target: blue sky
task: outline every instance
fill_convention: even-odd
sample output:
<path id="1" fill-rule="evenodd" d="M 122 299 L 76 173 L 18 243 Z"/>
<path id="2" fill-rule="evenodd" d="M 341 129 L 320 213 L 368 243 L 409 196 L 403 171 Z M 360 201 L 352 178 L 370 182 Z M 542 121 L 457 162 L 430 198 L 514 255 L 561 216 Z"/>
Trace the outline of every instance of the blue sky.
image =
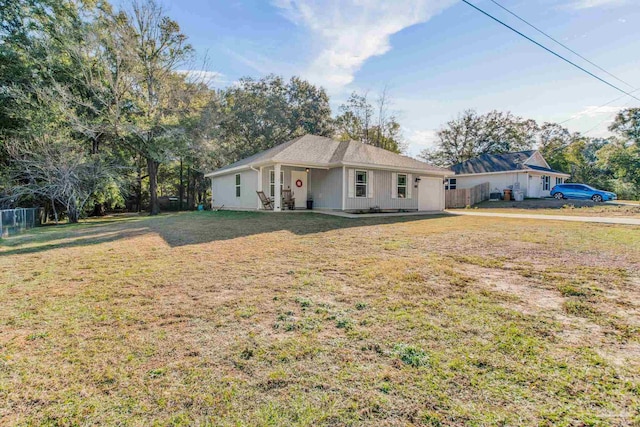
<path id="1" fill-rule="evenodd" d="M 482 113 L 496 108 L 539 121 L 561 121 L 574 118 L 565 125 L 575 131 L 589 131 L 589 136 L 603 136 L 616 110 L 628 106 L 639 106 L 639 102 L 626 97 L 598 110 L 594 108 L 618 97 L 619 93 L 549 54 L 459 1 L 444 0 L 164 0 L 162 4 L 173 19 L 177 20 L 200 56 L 207 55 L 209 72 L 217 73 L 217 86 L 229 85 L 243 76 L 261 77 L 272 72 L 285 76 L 298 75 L 326 88 L 331 97 L 334 112 L 352 91 L 368 92 L 373 99 L 386 85 L 393 101 L 393 108 L 399 117 L 409 146 L 408 154 L 415 155 L 423 148 L 432 146 L 437 129 L 464 109 L 473 108 Z M 497 0 L 504 5 L 635 87 L 640 87 L 640 8 L 637 0 Z M 488 0 L 473 0 L 472 2 L 575 61 L 580 60 L 499 9 Z M 581 62 L 591 70 L 619 85 L 625 85 Z"/>

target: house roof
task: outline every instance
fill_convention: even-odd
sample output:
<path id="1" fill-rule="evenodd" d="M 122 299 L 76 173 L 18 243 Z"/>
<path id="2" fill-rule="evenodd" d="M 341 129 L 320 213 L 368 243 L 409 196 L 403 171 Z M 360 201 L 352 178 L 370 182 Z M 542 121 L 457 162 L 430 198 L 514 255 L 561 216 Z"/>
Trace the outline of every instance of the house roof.
<path id="1" fill-rule="evenodd" d="M 228 170 L 258 166 L 262 164 L 277 163 L 314 166 L 319 167 L 333 167 L 345 165 L 353 165 L 377 167 L 384 167 L 432 172 L 444 175 L 451 173 L 448 169 L 440 168 L 412 158 L 394 153 L 380 148 L 354 141 L 338 141 L 325 137 L 309 135 L 304 136 L 291 140 L 219 169 L 206 176 L 216 175 Z"/>
<path id="2" fill-rule="evenodd" d="M 529 170 L 542 171 L 566 175 L 564 172 L 558 171 L 552 169 L 526 163 L 537 151 L 535 150 L 527 150 L 518 152 L 497 154 L 485 154 L 458 164 L 452 166 L 451 169 L 456 175 L 467 174 L 494 173 L 499 172 L 505 172 L 517 170 Z"/>

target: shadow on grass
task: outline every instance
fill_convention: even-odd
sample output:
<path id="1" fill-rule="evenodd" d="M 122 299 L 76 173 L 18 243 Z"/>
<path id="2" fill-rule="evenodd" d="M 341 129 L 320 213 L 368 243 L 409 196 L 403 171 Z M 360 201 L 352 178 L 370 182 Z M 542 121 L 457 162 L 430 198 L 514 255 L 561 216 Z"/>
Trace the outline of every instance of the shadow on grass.
<path id="1" fill-rule="evenodd" d="M 253 212 L 227 211 L 212 212 L 211 211 L 168 214 L 155 217 L 138 217 L 108 220 L 89 221 L 78 224 L 41 228 L 31 232 L 0 241 L 0 256 L 35 253 L 64 248 L 88 246 L 150 234 L 158 234 L 172 247 L 206 243 L 282 231 L 287 231 L 296 235 L 305 235 L 325 232 L 333 230 L 376 225 L 394 224 L 429 219 L 442 218 L 448 214 L 439 215 L 350 219 L 313 213 L 286 213 L 280 214 Z"/>

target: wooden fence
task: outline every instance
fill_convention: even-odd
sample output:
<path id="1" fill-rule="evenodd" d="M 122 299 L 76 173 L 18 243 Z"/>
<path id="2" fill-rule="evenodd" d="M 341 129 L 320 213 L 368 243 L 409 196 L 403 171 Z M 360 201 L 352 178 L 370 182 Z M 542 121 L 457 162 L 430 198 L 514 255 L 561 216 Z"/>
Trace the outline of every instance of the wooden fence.
<path id="1" fill-rule="evenodd" d="M 473 205 L 485 200 L 488 200 L 490 195 L 490 183 L 483 183 L 471 188 L 465 189 L 445 190 L 445 208 L 462 208 Z"/>

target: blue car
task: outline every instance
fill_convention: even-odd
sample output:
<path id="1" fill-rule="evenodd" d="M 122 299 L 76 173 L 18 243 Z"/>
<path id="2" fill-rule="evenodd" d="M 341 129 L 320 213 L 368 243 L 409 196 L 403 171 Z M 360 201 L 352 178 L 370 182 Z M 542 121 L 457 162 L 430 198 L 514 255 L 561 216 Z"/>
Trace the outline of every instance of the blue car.
<path id="1" fill-rule="evenodd" d="M 586 184 L 570 183 L 568 184 L 559 184 L 553 187 L 550 193 L 555 199 L 590 199 L 596 202 L 611 201 L 617 199 L 617 195 L 614 193 L 596 189 Z"/>

